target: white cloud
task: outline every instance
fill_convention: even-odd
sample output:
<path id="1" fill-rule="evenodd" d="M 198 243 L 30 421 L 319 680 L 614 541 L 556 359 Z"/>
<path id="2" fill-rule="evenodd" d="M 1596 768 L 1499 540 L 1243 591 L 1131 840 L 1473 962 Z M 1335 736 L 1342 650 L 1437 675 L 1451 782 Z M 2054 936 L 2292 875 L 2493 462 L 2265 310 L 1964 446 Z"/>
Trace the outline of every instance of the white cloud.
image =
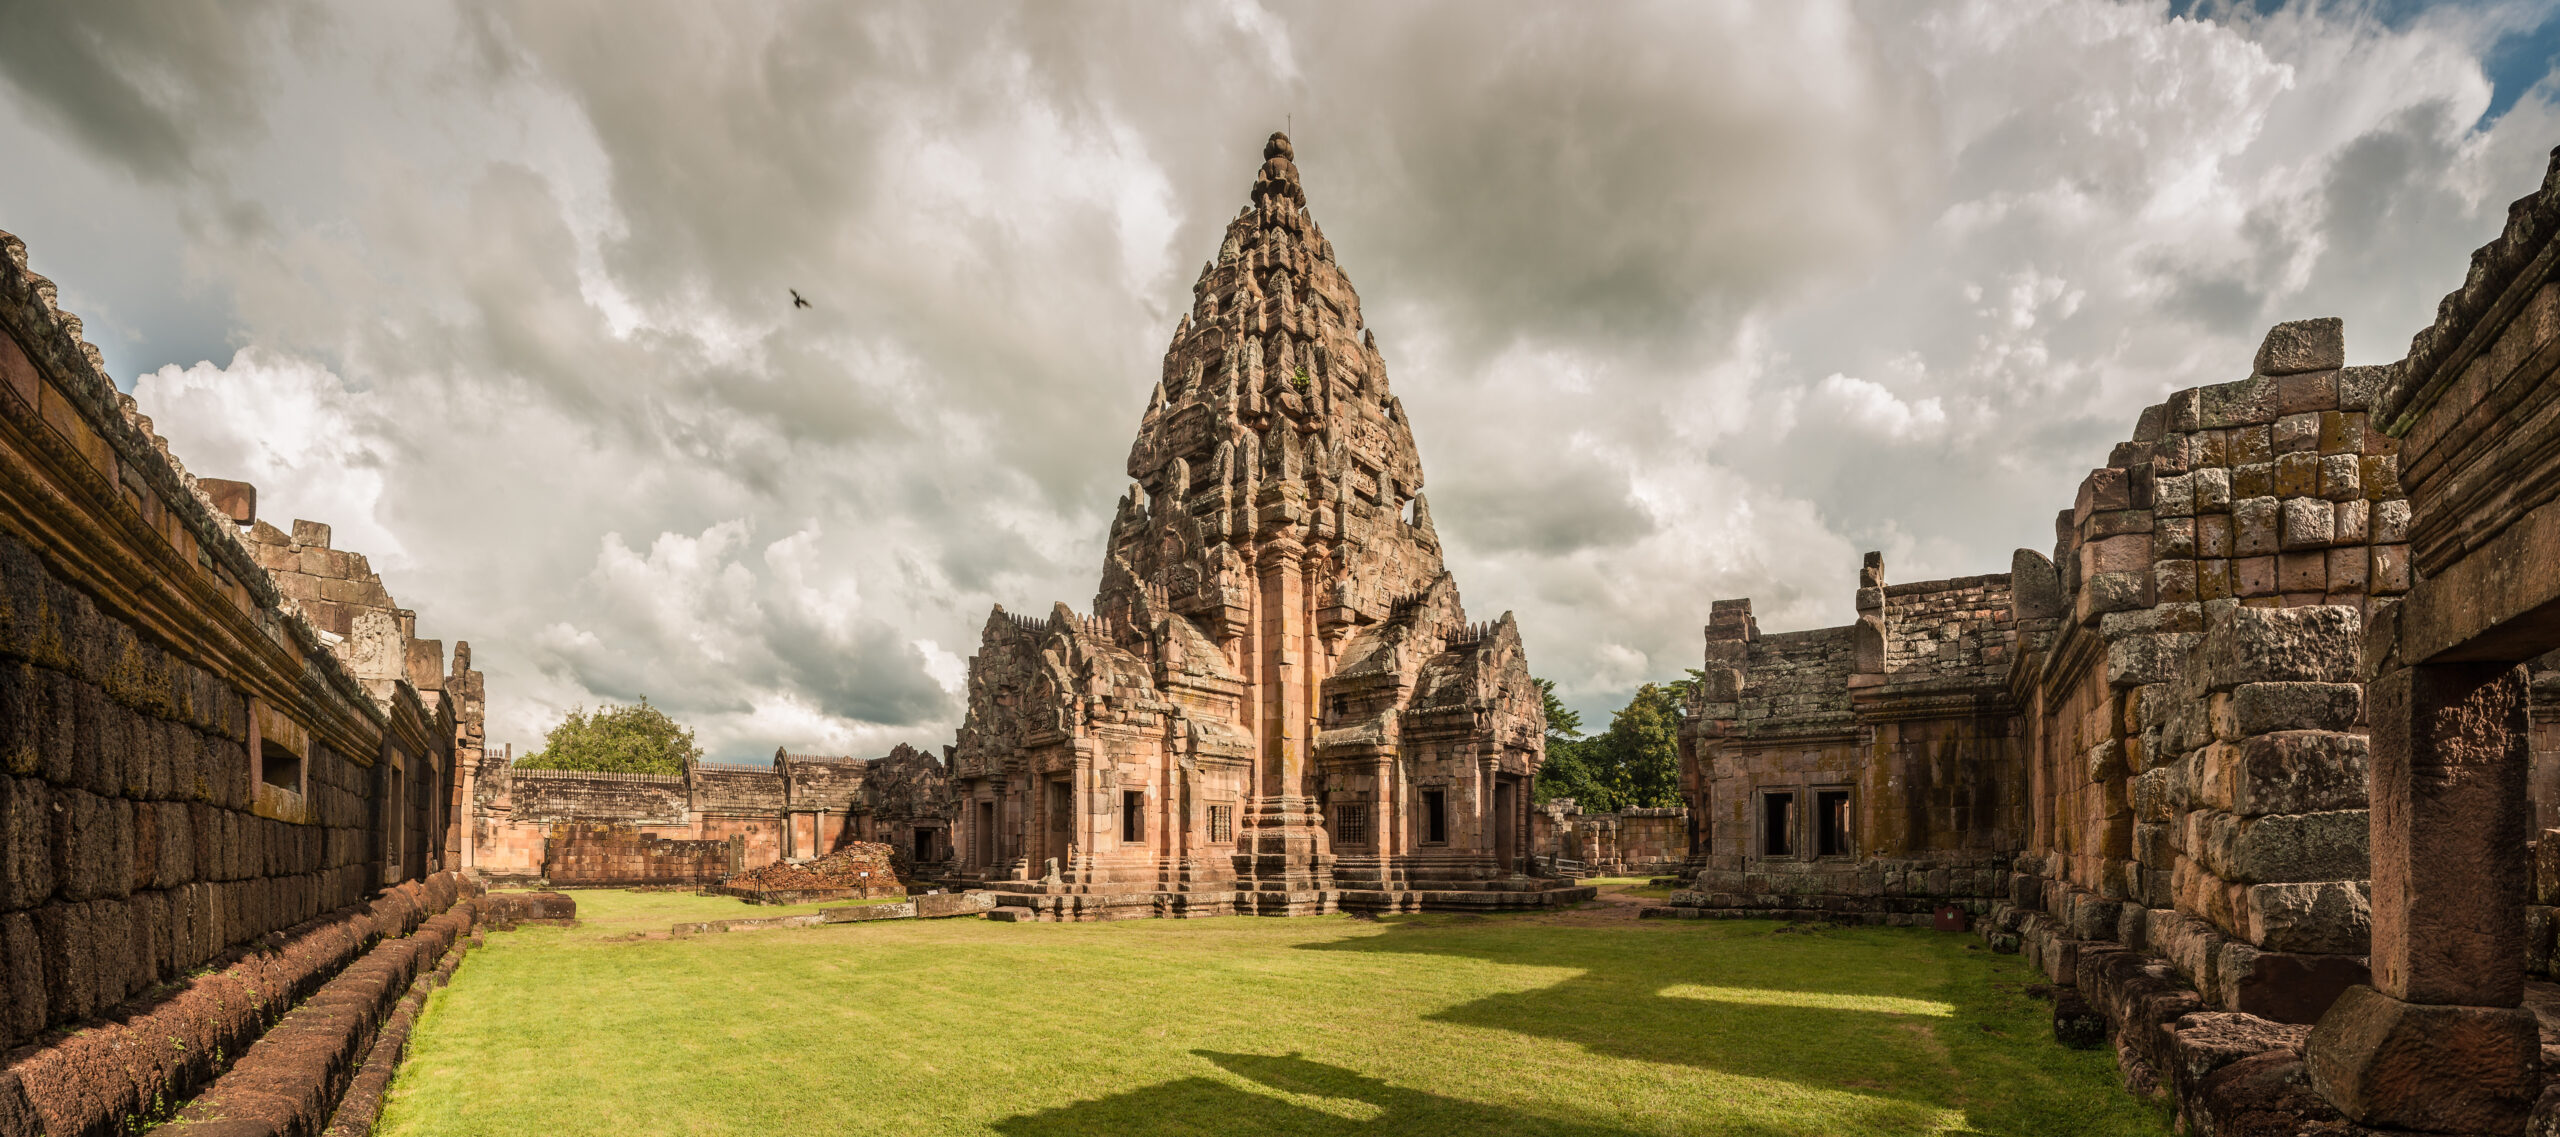
<path id="1" fill-rule="evenodd" d="M 184 27 L 60 7 L 50 41 L 110 44 L 95 67 L 0 52 L 0 137 L 43 175 L 0 182 L 0 219 L 109 333 L 107 347 L 191 469 L 258 482 L 271 516 L 309 515 L 373 558 L 431 635 L 470 639 L 491 680 L 493 730 L 527 744 L 566 706 L 649 694 L 726 757 L 944 742 L 986 607 L 1088 603 L 1126 446 L 1194 271 L 1245 194 L 1263 134 L 1293 116 L 1312 207 L 1358 286 L 1420 440 L 1436 518 L 1479 614 L 1517 609 L 1537 667 L 1590 712 L 1694 663 L 1708 601 L 1749 594 L 1768 629 L 1845 621 L 1859 550 L 1883 548 L 1893 580 L 2002 570 L 2014 545 L 2043 547 L 2077 477 L 2171 388 L 2239 377 L 2265 323 L 2343 314 L 2359 361 L 2392 359 L 2540 170 L 2560 120 L 2539 90 L 2488 127 L 2481 52 L 2527 17 L 2498 4 L 2386 21 L 2357 5 L 2297 6 L 2235 24 L 2169 18 L 2159 3 L 1985 0 L 1971 3 L 1632 6 L 1567 14 L 1534 4 L 749 7 L 511 4 L 278 14 L 207 43 Z"/>

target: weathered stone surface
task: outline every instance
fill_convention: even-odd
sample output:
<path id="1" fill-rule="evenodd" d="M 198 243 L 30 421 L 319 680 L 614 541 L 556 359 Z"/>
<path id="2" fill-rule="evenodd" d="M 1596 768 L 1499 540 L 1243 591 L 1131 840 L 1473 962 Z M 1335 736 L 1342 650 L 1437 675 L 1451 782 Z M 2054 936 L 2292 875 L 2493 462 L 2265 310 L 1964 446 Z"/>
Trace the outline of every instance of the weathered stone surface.
<path id="1" fill-rule="evenodd" d="M 2261 345 L 2254 362 L 2254 371 L 2264 376 L 2288 376 L 2302 373 L 2336 369 L 2344 366 L 2343 320 L 2335 316 L 2277 324 L 2271 328 Z"/>
<path id="2" fill-rule="evenodd" d="M 2498 665 L 2440 665 L 2394 670 L 2373 683 L 2373 923 L 2372 960 L 2375 986 L 2398 999 L 2475 1006 L 2512 1006 L 2521 997 L 2522 903 L 2529 883 L 2524 866 L 2526 741 L 2525 684 L 2520 670 Z"/>
<path id="3" fill-rule="evenodd" d="M 2186 1114 L 2197 1130 L 2221 1137 L 2287 1137 L 2336 1131 L 2337 1111 L 2315 1090 L 2301 1056 L 2290 1050 L 2272 1050 L 2231 1062 L 2204 1079 L 2186 1105 Z"/>
<path id="4" fill-rule="evenodd" d="M 2361 985 L 2346 992 L 2315 1027 L 2306 1047 L 2313 1084 L 2345 1117 L 2364 1124 L 2440 1133 L 2511 1133 L 2520 1130 L 2541 1093 L 2538 1025 L 2532 1012 L 2519 1007 L 2487 1007 L 2408 1003 Z"/>
<path id="5" fill-rule="evenodd" d="M 2331 881 L 2310 883 L 2258 884 L 2247 887 L 2245 907 L 2249 939 L 2267 951 L 2361 954 L 2368 949 L 2371 925 L 2370 887 L 2363 881 Z"/>
<path id="6" fill-rule="evenodd" d="M 2216 733 L 2227 740 L 2290 730 L 2347 731 L 2357 726 L 2362 710 L 2363 686 L 2358 683 L 2263 682 L 2242 684 L 2232 689 L 2229 700 L 2219 705 L 2229 708 L 2216 724 Z"/>
<path id="7" fill-rule="evenodd" d="M 2274 682 L 2342 683 L 2355 680 L 2362 643 L 2362 620 L 2357 610 L 2336 605 L 2282 608 L 2226 608 L 2208 624 L 2206 650 L 2210 686 L 2226 691 L 2244 684 Z"/>

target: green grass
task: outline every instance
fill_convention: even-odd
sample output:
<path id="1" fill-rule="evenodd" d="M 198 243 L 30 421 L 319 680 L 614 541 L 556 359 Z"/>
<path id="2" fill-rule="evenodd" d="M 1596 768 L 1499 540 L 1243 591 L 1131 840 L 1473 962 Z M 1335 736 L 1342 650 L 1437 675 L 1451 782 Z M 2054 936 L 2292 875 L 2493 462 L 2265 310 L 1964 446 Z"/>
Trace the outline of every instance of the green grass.
<path id="1" fill-rule="evenodd" d="M 428 1005 L 383 1120 L 386 1135 L 869 1134 L 1380 1134 L 2089 1135 L 2165 1133 L 2159 1113 L 2118 1089 L 2110 1053 L 2065 1051 L 2050 1040 L 2050 1006 L 2023 993 L 2034 976 L 2013 959 L 1967 948 L 1970 938 L 1903 929 L 1784 930 L 1763 922 L 1671 921 L 1576 927 L 1501 917 L 1229 919 L 1052 926 L 949 919 L 775 930 L 667 941 L 611 942 L 588 930 L 734 915 L 739 906 L 685 895 L 579 892 L 583 928 L 493 933 Z"/>
<path id="2" fill-rule="evenodd" d="M 904 898 L 895 897 L 860 900 L 839 900 L 793 905 L 754 905 L 733 897 L 708 897 L 686 892 L 642 892 L 577 890 L 566 893 L 578 903 L 579 923 L 558 936 L 562 942 L 575 944 L 628 938 L 635 934 L 667 932 L 677 922 L 753 919 L 810 914 L 826 908 L 862 904 L 894 903 Z"/>
<path id="3" fill-rule="evenodd" d="M 1653 877 L 1590 877 L 1573 883 L 1600 887 L 1605 890 L 1613 890 L 1624 896 L 1652 899 L 1667 899 L 1674 889 L 1668 886 L 1655 887 L 1652 883 Z"/>

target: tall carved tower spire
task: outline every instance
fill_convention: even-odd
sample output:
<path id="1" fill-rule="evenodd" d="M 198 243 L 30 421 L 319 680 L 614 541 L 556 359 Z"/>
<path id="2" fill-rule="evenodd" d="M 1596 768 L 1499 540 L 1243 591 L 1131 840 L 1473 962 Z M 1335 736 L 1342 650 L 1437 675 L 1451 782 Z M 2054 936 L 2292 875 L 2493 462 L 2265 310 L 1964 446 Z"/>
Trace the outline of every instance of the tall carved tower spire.
<path id="1" fill-rule="evenodd" d="M 1145 905 L 1159 913 L 1303 914 L 1352 907 L 1407 909 L 1422 902 L 1411 882 L 1428 879 L 1435 893 L 1480 886 L 1510 905 L 1529 895 L 1513 885 L 1489 886 L 1526 866 L 1529 784 L 1544 753 L 1540 702 L 1512 621 L 1468 625 L 1433 529 L 1414 441 L 1352 287 L 1307 208 L 1289 138 L 1270 137 L 1246 207 L 1228 222 L 1152 383 L 1126 467 L 1132 482 L 1114 517 L 1093 617 L 1058 609 L 1046 622 L 992 612 L 969 676 L 970 708 L 954 750 L 955 784 L 968 804 L 968 874 L 1035 897 L 1035 910 L 1063 919 Z"/>
<path id="2" fill-rule="evenodd" d="M 1150 593 L 1200 626 L 1249 682 L 1246 712 L 1257 746 L 1258 808 L 1239 839 L 1238 872 L 1250 887 L 1287 895 L 1326 889 L 1328 857 L 1309 763 L 1320 720 L 1318 692 L 1352 630 L 1386 619 L 1396 602 L 1428 589 L 1443 573 L 1436 537 L 1408 522 L 1424 480 L 1411 433 L 1350 284 L 1307 206 L 1289 138 L 1276 132 L 1267 142 L 1247 208 L 1229 222 L 1217 254 L 1194 285 L 1194 306 L 1178 327 L 1127 465 L 1136 485 L 1115 526 L 1099 612 L 1136 632 Z"/>

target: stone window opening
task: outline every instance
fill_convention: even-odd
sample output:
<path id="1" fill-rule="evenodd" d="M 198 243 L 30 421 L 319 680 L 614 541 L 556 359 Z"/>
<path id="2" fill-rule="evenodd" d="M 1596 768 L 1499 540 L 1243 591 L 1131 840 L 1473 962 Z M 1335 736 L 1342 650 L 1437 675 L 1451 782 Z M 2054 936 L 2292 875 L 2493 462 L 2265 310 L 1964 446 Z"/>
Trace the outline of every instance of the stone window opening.
<path id="1" fill-rule="evenodd" d="M 1816 855 L 1824 857 L 1851 856 L 1855 853 L 1850 813 L 1851 793 L 1845 789 L 1815 791 Z"/>
<path id="2" fill-rule="evenodd" d="M 1445 844 L 1447 840 L 1446 827 L 1445 792 L 1440 790 L 1424 790 L 1421 795 L 1422 801 L 1422 844 Z"/>
<path id="3" fill-rule="evenodd" d="M 1794 834 L 1796 815 L 1796 798 L 1793 792 L 1770 792 L 1764 794 L 1762 800 L 1762 856 L 1772 858 L 1791 857 L 1796 856 Z"/>
<path id="4" fill-rule="evenodd" d="M 1336 807 L 1336 841 L 1343 844 L 1362 845 L 1368 843 L 1368 811 L 1366 803 L 1346 803 Z"/>
<path id="5" fill-rule="evenodd" d="M 1233 823 L 1234 809 L 1232 805 L 1219 804 L 1208 806 L 1208 840 L 1214 843 L 1230 843 L 1233 839 Z"/>
<path id="6" fill-rule="evenodd" d="M 1122 841 L 1133 843 L 1143 841 L 1145 836 L 1144 816 L 1145 798 L 1143 791 L 1123 791 L 1122 796 Z"/>
<path id="7" fill-rule="evenodd" d="M 260 746 L 260 780 L 267 785 L 297 793 L 303 791 L 303 758 L 277 740 L 263 739 Z"/>

